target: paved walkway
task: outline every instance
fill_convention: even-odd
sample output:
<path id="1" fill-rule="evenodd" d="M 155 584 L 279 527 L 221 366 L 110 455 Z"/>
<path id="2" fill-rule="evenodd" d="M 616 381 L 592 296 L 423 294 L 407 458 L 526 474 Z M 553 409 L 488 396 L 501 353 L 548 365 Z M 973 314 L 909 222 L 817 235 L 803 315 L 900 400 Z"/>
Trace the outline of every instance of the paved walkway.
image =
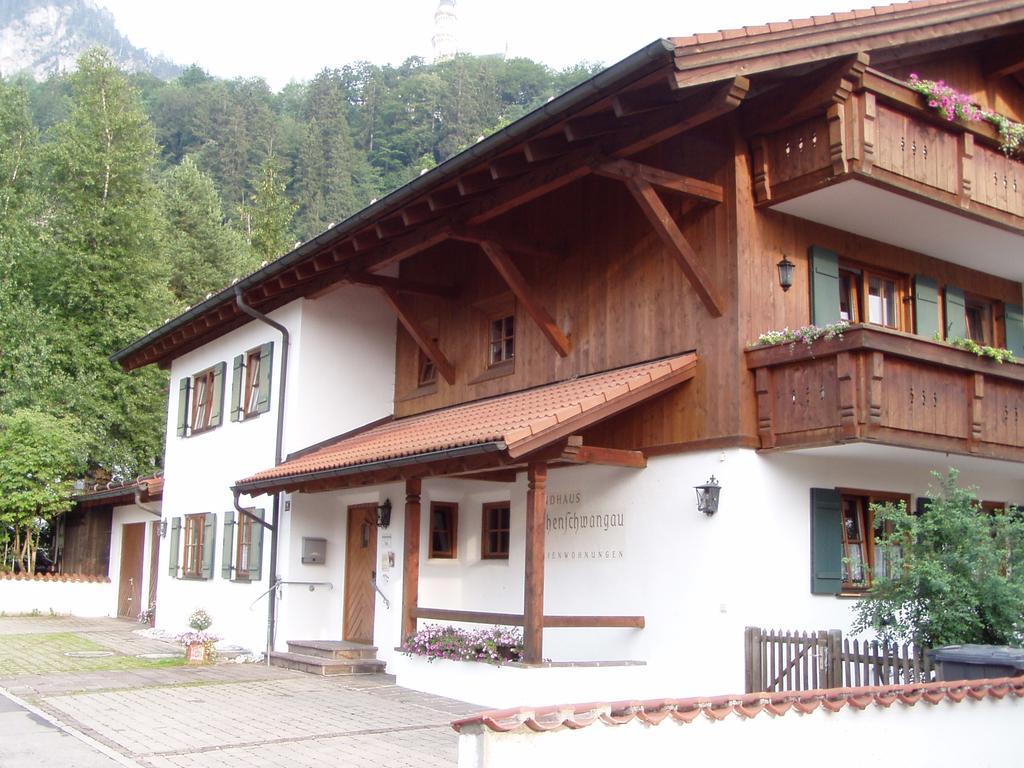
<path id="1" fill-rule="evenodd" d="M 414 766 L 454 768 L 457 739 L 449 724 L 452 719 L 479 710 L 478 706 L 399 688 L 385 675 L 325 678 L 254 664 L 227 663 L 204 667 L 184 666 L 35 673 L 0 678 L 0 686 L 31 703 L 48 716 L 79 731 L 127 759 L 147 768 L 245 768 L 346 766 L 384 768 Z M 140 637 L 130 622 L 83 620 L 0 618 L 0 656 L 4 654 L 6 636 L 54 633 L 80 633 L 119 653 L 153 653 L 150 643 L 166 644 Z"/>

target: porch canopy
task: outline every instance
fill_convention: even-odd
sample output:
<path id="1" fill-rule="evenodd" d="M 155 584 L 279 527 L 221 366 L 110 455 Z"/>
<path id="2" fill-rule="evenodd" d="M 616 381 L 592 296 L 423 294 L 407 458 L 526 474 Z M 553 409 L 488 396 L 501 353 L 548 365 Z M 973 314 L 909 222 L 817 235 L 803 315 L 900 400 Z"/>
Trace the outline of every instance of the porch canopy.
<path id="1" fill-rule="evenodd" d="M 547 466 L 591 463 L 643 468 L 647 459 L 641 451 L 584 445 L 578 433 L 689 380 L 695 374 L 697 354 L 691 352 L 367 426 L 291 455 L 285 462 L 239 481 L 232 490 L 251 496 L 286 491 L 315 492 L 365 486 L 404 480 L 406 485 L 403 608 L 403 638 L 415 632 L 417 618 L 449 618 L 457 620 L 524 625 L 525 661 L 541 661 L 543 626 L 642 626 L 643 617 L 545 617 L 543 611 L 544 545 Z M 525 603 L 522 617 L 424 609 L 418 607 L 420 536 L 420 501 L 422 478 L 441 476 L 510 481 L 524 468 L 528 473 L 526 528 Z"/>

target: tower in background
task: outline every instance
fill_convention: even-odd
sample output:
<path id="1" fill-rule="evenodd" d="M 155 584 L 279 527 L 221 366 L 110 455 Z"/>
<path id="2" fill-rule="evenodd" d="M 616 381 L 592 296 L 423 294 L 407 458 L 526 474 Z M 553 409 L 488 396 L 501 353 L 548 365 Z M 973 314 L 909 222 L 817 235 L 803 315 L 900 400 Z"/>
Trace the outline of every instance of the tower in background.
<path id="1" fill-rule="evenodd" d="M 456 28 L 457 20 L 455 9 L 455 0 L 440 0 L 439 4 L 434 16 L 435 25 L 434 34 L 432 38 L 433 59 L 435 63 L 452 59 L 457 54 Z"/>

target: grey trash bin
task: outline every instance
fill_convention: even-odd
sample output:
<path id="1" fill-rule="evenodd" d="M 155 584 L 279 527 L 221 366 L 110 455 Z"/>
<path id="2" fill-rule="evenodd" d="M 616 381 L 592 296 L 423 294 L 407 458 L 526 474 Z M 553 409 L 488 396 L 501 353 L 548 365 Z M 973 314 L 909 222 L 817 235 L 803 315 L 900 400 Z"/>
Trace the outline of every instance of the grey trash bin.
<path id="1" fill-rule="evenodd" d="M 930 653 L 936 668 L 937 680 L 981 679 L 1024 675 L 1024 648 L 972 644 L 946 646 L 934 649 Z"/>

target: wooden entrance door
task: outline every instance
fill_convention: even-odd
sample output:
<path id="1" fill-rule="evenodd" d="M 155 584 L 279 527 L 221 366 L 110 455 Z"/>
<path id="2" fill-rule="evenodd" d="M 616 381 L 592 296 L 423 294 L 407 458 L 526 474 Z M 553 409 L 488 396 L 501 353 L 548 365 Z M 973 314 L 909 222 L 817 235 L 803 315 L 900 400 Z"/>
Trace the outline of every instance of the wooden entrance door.
<path id="1" fill-rule="evenodd" d="M 348 514 L 343 619 L 343 640 L 372 645 L 375 602 L 375 591 L 374 582 L 376 574 L 377 508 L 375 504 L 349 506 Z"/>
<path id="2" fill-rule="evenodd" d="M 153 607 L 153 611 L 150 615 L 149 626 L 155 626 L 155 611 L 159 566 L 159 543 L 160 539 L 159 535 L 160 521 L 152 521 L 150 525 L 151 536 L 150 537 L 151 545 L 150 549 L 151 557 L 150 562 L 148 600 L 146 605 L 140 607 L 140 611 L 146 609 Z"/>
<path id="3" fill-rule="evenodd" d="M 146 524 L 142 522 L 122 525 L 122 539 L 120 561 L 120 572 L 117 616 L 136 620 L 144 607 L 143 603 L 146 596 L 142 594 L 143 562 Z"/>

